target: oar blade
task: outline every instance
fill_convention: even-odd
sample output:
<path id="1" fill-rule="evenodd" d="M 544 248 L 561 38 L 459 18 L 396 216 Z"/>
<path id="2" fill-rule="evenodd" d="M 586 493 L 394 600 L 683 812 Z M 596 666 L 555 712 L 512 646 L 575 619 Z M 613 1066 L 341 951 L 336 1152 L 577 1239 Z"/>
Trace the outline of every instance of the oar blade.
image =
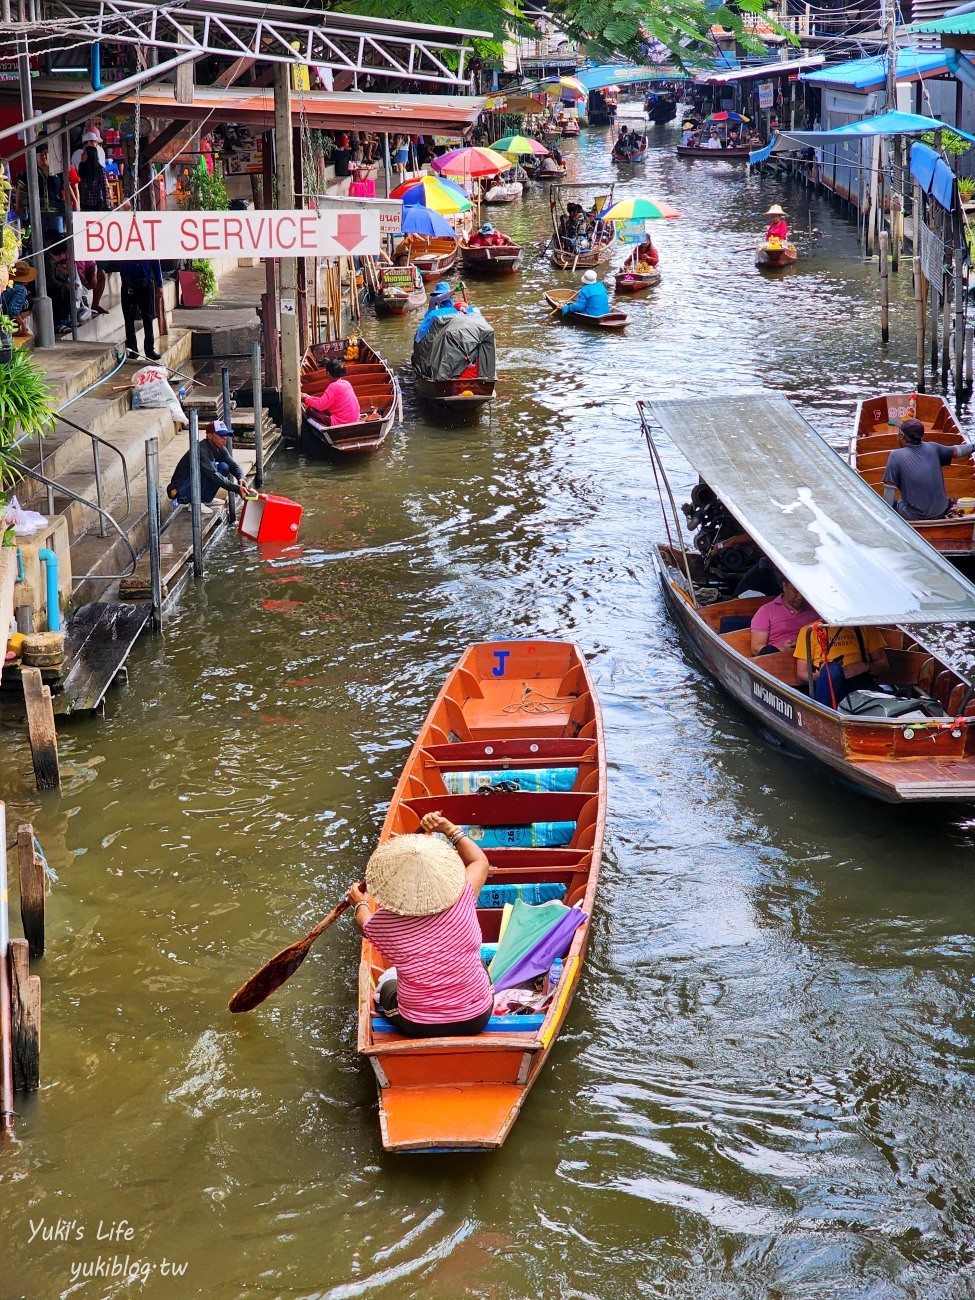
<path id="1" fill-rule="evenodd" d="M 228 1003 L 229 1010 L 234 1013 L 252 1010 L 264 1001 L 295 973 L 302 963 L 313 941 L 307 938 L 281 951 L 245 982 L 235 993 Z"/>

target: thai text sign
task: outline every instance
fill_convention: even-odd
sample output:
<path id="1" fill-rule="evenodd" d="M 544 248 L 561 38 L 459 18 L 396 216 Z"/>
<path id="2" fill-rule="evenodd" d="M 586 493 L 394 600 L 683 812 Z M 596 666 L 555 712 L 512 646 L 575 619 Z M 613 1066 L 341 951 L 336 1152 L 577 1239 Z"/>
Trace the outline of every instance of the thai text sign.
<path id="1" fill-rule="evenodd" d="M 75 255 L 78 260 L 117 261 L 154 259 L 171 260 L 217 257 L 334 257 L 380 253 L 379 216 L 373 212 L 318 212 L 306 210 L 249 210 L 210 212 L 169 211 L 154 213 L 110 212 L 75 213 L 74 222 Z"/>
<path id="2" fill-rule="evenodd" d="M 767 110 L 773 108 L 774 96 L 774 90 L 772 82 L 760 82 L 758 85 L 758 101 L 760 109 Z"/>
<path id="3" fill-rule="evenodd" d="M 400 232 L 402 227 L 402 201 L 393 199 L 379 198 L 363 198 L 335 197 L 326 195 L 316 197 L 315 202 L 320 212 L 328 213 L 339 212 L 374 212 L 378 214 L 380 235 L 396 234 Z"/>

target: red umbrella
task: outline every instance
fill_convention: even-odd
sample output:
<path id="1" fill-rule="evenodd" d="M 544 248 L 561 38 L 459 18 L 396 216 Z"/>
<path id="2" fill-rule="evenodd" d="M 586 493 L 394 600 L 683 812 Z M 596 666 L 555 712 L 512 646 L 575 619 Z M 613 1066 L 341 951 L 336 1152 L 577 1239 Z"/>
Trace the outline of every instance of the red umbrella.
<path id="1" fill-rule="evenodd" d="M 492 176 L 509 169 L 511 165 L 510 160 L 490 148 L 470 147 L 453 150 L 433 160 L 432 165 L 436 171 L 452 175 L 464 175 L 473 177 Z"/>

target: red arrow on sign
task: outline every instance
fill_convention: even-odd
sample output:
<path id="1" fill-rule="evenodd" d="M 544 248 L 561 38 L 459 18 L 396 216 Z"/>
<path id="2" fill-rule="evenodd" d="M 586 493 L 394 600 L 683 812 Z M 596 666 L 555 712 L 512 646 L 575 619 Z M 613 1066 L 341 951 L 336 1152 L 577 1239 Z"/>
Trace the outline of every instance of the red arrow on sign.
<path id="1" fill-rule="evenodd" d="M 359 245 L 364 239 L 361 224 L 361 218 L 360 214 L 338 214 L 336 224 L 337 228 L 335 238 L 337 242 L 350 251 Z"/>

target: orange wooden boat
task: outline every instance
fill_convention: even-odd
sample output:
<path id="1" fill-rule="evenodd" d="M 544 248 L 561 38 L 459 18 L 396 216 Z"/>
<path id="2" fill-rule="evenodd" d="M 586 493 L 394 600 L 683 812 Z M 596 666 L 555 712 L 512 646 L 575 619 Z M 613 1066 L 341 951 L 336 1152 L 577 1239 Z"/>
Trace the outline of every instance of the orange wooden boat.
<path id="1" fill-rule="evenodd" d="M 960 425 L 943 397 L 934 394 L 878 394 L 863 400 L 858 405 L 849 450 L 850 464 L 864 480 L 882 496 L 884 471 L 889 453 L 898 446 L 897 423 L 912 415 L 925 425 L 925 440 L 952 446 L 965 441 Z M 975 514 L 962 514 L 935 520 L 908 521 L 914 529 L 942 554 L 954 559 L 975 557 Z M 954 462 L 943 470 L 947 494 L 954 499 L 975 498 L 975 461 L 965 459 Z"/>
<path id="2" fill-rule="evenodd" d="M 582 652 L 569 642 L 506 641 L 471 645 L 447 679 L 422 728 L 393 795 L 379 840 L 417 830 L 421 816 L 435 809 L 462 826 L 503 828 L 513 847 L 484 847 L 491 864 L 488 885 L 550 883 L 565 885 L 563 901 L 592 915 L 602 850 L 605 812 L 605 761 L 600 710 Z M 577 928 L 564 960 L 564 975 L 544 1016 L 494 1016 L 479 1036 L 412 1039 L 397 1033 L 374 1010 L 373 993 L 386 961 L 368 940 L 363 940 L 359 976 L 358 1051 L 369 1059 L 379 1083 L 381 1136 L 385 1148 L 406 1153 L 494 1149 L 504 1142 L 566 1018 L 580 975 L 591 928 L 587 922 Z M 540 768 L 576 769 L 570 790 L 557 793 L 494 792 L 488 795 L 447 794 L 446 773 L 497 773 Z M 541 835 L 540 823 L 574 823 L 561 847 L 526 847 Z M 484 944 L 498 941 L 503 911 L 479 905 L 477 910 Z"/>

